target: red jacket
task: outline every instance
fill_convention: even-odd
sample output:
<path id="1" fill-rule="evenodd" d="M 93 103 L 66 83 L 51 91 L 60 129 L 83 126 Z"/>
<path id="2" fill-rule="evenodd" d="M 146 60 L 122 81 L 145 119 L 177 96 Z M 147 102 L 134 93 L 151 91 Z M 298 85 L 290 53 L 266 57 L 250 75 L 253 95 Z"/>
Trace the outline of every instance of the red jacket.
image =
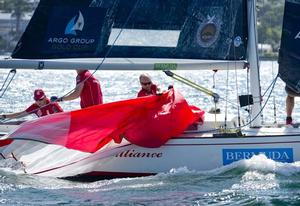
<path id="1" fill-rule="evenodd" d="M 154 84 L 152 84 L 151 87 L 151 91 L 149 92 L 144 89 L 141 89 L 138 93 L 137 97 L 141 97 L 145 96 L 156 95 L 157 93 L 157 86 Z"/>
<path id="2" fill-rule="evenodd" d="M 81 101 L 80 102 L 81 108 L 85 108 L 91 106 L 101 104 L 103 103 L 101 87 L 99 81 L 93 76 L 92 76 L 90 72 L 86 70 L 87 71 L 82 72 L 81 74 L 77 75 L 76 79 L 76 83 L 77 85 L 86 79 L 88 79 L 84 82 L 84 86 L 80 96 Z"/>
<path id="3" fill-rule="evenodd" d="M 34 103 L 29 107 L 25 110 L 28 113 L 35 113 L 38 117 L 45 116 L 49 114 L 57 113 L 59 112 L 63 112 L 62 108 L 59 106 L 57 102 L 50 102 L 50 101 L 47 97 L 46 102 L 47 100 L 47 105 L 42 107 L 40 107 L 35 103 Z"/>

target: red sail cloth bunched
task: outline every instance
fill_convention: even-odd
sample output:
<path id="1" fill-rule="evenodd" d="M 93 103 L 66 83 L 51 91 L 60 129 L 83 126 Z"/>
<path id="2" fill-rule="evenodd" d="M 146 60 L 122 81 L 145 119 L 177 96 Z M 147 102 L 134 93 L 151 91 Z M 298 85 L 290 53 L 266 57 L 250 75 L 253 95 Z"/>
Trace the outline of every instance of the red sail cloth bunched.
<path id="1" fill-rule="evenodd" d="M 80 110 L 49 115 L 35 120 L 24 123 L 17 129 L 9 135 L 9 139 L 25 139 L 61 145 L 71 149 L 79 150 L 85 152 L 95 152 L 113 139 L 113 141 L 120 142 L 122 138 L 126 138 L 130 143 L 143 147 L 158 147 L 164 144 L 172 137 L 180 134 L 191 124 L 195 122 L 204 120 L 204 111 L 193 106 L 190 107 L 181 94 L 177 91 L 172 89 L 158 96 L 151 96 L 121 101 L 104 104 L 91 107 Z"/>

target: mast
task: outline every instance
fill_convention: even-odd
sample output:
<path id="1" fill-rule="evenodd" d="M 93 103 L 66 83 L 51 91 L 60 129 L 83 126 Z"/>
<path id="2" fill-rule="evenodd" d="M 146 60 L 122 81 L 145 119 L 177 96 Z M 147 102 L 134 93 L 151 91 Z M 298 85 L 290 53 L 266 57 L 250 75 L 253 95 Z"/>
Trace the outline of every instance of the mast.
<path id="1" fill-rule="evenodd" d="M 250 66 L 250 80 L 251 84 L 250 87 L 253 98 L 254 103 L 251 110 L 251 120 L 253 121 L 251 124 L 252 127 L 257 127 L 261 126 L 261 115 L 258 115 L 261 110 L 261 89 L 260 85 L 259 64 L 257 48 L 257 43 L 256 12 L 256 0 L 248 0 L 247 4 L 248 8 L 248 35 L 249 39 L 248 44 L 248 59 Z"/>

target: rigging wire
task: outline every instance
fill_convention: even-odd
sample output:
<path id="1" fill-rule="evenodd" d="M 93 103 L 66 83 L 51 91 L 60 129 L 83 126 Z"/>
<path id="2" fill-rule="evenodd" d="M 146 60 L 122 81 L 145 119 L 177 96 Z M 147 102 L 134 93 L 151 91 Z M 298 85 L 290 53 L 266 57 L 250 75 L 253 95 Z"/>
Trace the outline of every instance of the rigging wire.
<path id="1" fill-rule="evenodd" d="M 218 101 L 214 101 L 214 111 L 213 109 L 214 115 L 215 120 L 214 118 L 215 122 L 214 123 L 215 125 L 216 128 L 217 126 L 217 115 L 218 111 L 217 104 Z M 216 72 L 219 70 L 213 70 L 214 74 L 213 72 L 213 87 L 211 88 L 216 89 L 216 76 L 215 78 L 216 74 Z"/>
<path id="2" fill-rule="evenodd" d="M 250 76 L 249 72 L 250 70 L 248 66 L 247 69 L 247 73 L 246 82 L 247 80 L 246 86 L 247 94 L 250 94 Z M 251 107 L 249 103 L 248 105 L 248 109 L 246 110 L 250 111 L 247 113 L 249 114 L 247 118 L 249 118 L 249 121 L 251 121 L 251 117 L 250 113 L 251 111 Z"/>
<path id="3" fill-rule="evenodd" d="M 277 114 L 276 101 L 276 97 L 277 96 L 273 95 L 273 108 L 274 114 L 273 112 L 274 118 L 274 124 L 278 123 L 277 122 L 277 116 L 276 112 Z M 274 77 L 274 63 L 272 60 L 272 77 Z"/>
<path id="4" fill-rule="evenodd" d="M 274 124 L 278 123 L 277 122 L 277 114 L 275 113 L 277 113 L 276 109 L 277 111 L 276 104 L 276 97 L 277 96 L 273 95 L 273 110 Z M 274 79 L 274 62 L 273 60 L 271 65 L 272 71 L 272 76 Z M 269 25 L 272 25 L 272 20 L 273 20 L 271 15 L 269 15 L 268 22 L 269 20 Z M 263 0 L 263 6 L 265 6 L 265 0 Z M 263 54 L 262 46 L 261 44 L 261 50 Z"/>
<path id="5" fill-rule="evenodd" d="M 235 80 L 236 90 L 237 104 L 238 102 L 238 97 L 239 93 L 238 84 L 237 69 L 235 68 L 234 72 L 235 70 Z M 240 113 L 240 107 L 237 107 L 238 119 L 238 124 L 239 128 L 241 125 L 240 118 L 241 120 Z"/>
<path id="6" fill-rule="evenodd" d="M 7 90 L 9 86 L 14 78 L 16 74 L 16 69 L 11 69 L 13 70 L 10 70 L 3 83 L 1 88 L 0 89 L 1 95 L 0 93 L 0 97 L 1 99 Z"/>
<path id="7" fill-rule="evenodd" d="M 235 78 L 236 94 L 237 104 L 239 103 L 238 100 L 239 89 L 238 86 L 238 82 L 237 67 L 235 62 L 235 69 L 234 67 L 235 74 Z M 241 119 L 240 116 L 240 107 L 237 107 L 238 119 L 238 124 L 239 128 L 241 126 L 240 119 Z M 236 49 L 234 42 L 231 42 L 234 44 L 233 47 L 233 52 L 235 58 L 236 56 Z M 237 12 L 233 10 L 232 12 L 231 10 L 231 14 L 233 17 L 233 12 Z M 231 2 L 232 4 L 235 2 Z"/>
<path id="8" fill-rule="evenodd" d="M 214 123 L 216 128 L 217 126 L 217 108 L 218 110 L 217 106 L 217 102 L 219 101 L 214 101 Z M 213 89 L 217 88 L 216 87 L 216 84 L 215 77 L 217 70 L 213 70 L 214 74 L 213 72 Z"/>
<path id="9" fill-rule="evenodd" d="M 277 80 L 279 76 L 277 75 L 273 80 L 271 83 L 268 87 L 264 94 L 264 97 L 270 88 L 271 89 L 265 103 L 264 104 L 261 109 L 253 119 L 247 123 L 237 128 L 236 127 L 234 128 L 229 128 L 226 130 L 240 129 L 250 126 L 253 121 L 255 121 L 258 116 L 262 113 L 270 98 L 276 84 Z M 209 132 L 222 132 L 222 129 L 218 129 L 220 128 L 216 129 L 213 129 L 204 131 L 200 131 L 204 133 Z M 199 131 L 189 131 L 189 133 L 199 133 Z"/>
<path id="10" fill-rule="evenodd" d="M 265 103 L 262 107 L 261 109 L 253 119 L 246 124 L 240 127 L 241 128 L 243 128 L 249 125 L 251 125 L 252 121 L 253 123 L 255 119 L 256 121 L 256 117 L 257 119 L 259 115 L 261 115 L 271 96 L 271 94 L 272 94 L 277 80 L 279 76 L 277 75 L 271 83 L 268 88 L 265 92 L 265 95 L 267 91 L 271 88 L 271 89 Z"/>
<path id="11" fill-rule="evenodd" d="M 190 86 L 198 90 L 203 92 L 208 95 L 213 97 L 215 102 L 216 101 L 222 100 L 224 101 L 231 104 L 232 106 L 236 108 L 240 106 L 233 102 L 228 100 L 227 95 L 225 98 L 220 96 L 216 93 L 215 93 L 200 85 L 196 84 L 196 83 L 181 76 L 172 72 L 173 71 L 168 70 L 164 70 L 165 74 L 173 78 L 178 81 Z M 248 110 L 244 109 L 246 112 L 250 112 Z M 227 71 L 228 72 L 229 72 L 228 68 Z M 229 67 L 229 65 L 226 66 Z M 239 108 L 242 109 L 244 108 Z"/>
<path id="12" fill-rule="evenodd" d="M 225 118 L 224 116 L 225 120 L 224 118 L 225 124 L 224 126 L 226 131 L 227 127 L 227 123 L 228 109 L 228 100 L 229 84 L 229 68 L 227 68 L 226 83 L 226 93 L 225 100 L 226 98 L 225 105 Z"/>

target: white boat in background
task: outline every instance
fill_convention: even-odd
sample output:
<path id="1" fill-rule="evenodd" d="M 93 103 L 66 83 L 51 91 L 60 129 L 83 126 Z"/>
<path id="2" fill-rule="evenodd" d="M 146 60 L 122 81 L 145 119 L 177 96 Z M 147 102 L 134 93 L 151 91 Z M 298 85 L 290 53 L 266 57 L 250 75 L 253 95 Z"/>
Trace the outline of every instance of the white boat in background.
<path id="1" fill-rule="evenodd" d="M 279 125 L 265 126 L 261 124 L 260 114 L 262 110 L 257 49 L 255 0 L 231 0 L 205 1 L 201 0 L 191 1 L 181 0 L 153 1 L 143 0 L 133 1 L 95 0 L 90 2 L 83 0 L 72 1 L 73 7 L 66 7 L 71 1 L 52 0 L 52 1 L 41 0 L 30 23 L 11 57 L 0 61 L 0 68 L 51 69 L 77 69 L 78 66 L 89 69 L 118 70 L 141 69 L 163 70 L 188 69 L 192 70 L 205 69 L 243 69 L 248 66 L 250 70 L 251 94 L 247 96 L 251 118 L 246 122 L 242 122 L 243 117 L 233 118 L 226 114 L 206 114 L 204 124 L 195 125 L 187 130 L 181 135 L 172 138 L 160 148 L 147 148 L 136 146 L 125 140 L 119 144 L 112 141 L 98 151 L 92 154 L 64 148 L 61 146 L 23 140 L 17 140 L 1 149 L 2 157 L 10 159 L 11 157 L 23 163 L 25 173 L 52 177 L 92 179 L 145 176 L 169 171 L 173 168 L 186 167 L 191 170 L 201 171 L 214 169 L 244 159 L 249 159 L 254 155 L 263 154 L 267 157 L 276 161 L 290 163 L 300 160 L 300 128 L 286 127 Z M 283 41 L 281 47 L 280 76 L 290 87 L 297 91 L 298 82 L 291 78 L 296 78 L 295 74 L 287 75 L 285 68 L 296 60 L 290 61 L 286 58 L 290 46 L 298 43 Z M 79 36 L 64 34 L 65 27 L 79 10 L 84 26 Z M 286 0 L 285 14 L 296 10 L 300 11 L 300 3 Z M 0 129 L 3 135 L 14 129 L 15 125 L 1 124 Z M 50 31 L 51 23 L 56 22 L 58 17 L 61 23 Z M 135 36 L 141 30 L 147 31 L 145 36 Z M 136 37 L 139 41 L 129 43 L 128 39 Z M 289 33 L 284 30 L 282 39 Z M 167 39 L 161 37 L 167 37 L 172 39 L 166 43 Z M 151 31 L 153 36 L 146 34 Z M 84 29 L 89 29 L 89 34 Z"/>

